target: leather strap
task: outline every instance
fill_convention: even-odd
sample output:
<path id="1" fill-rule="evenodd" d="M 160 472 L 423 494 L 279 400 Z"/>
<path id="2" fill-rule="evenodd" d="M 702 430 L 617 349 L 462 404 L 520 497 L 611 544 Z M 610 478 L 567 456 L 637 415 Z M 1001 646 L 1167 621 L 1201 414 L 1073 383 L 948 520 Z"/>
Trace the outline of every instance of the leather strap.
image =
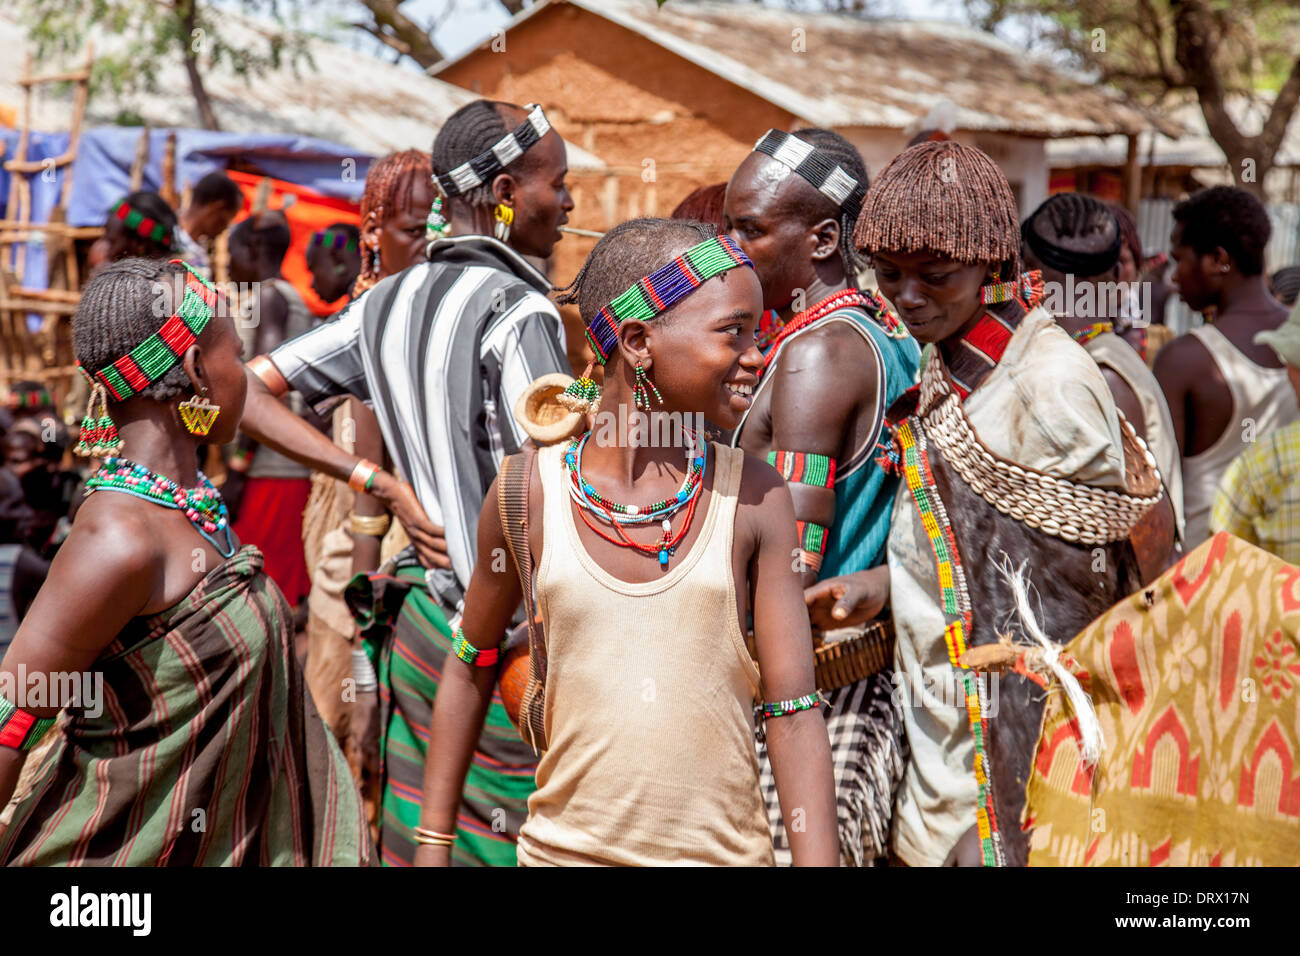
<path id="1" fill-rule="evenodd" d="M 520 579 L 529 637 L 529 676 L 520 704 L 520 733 L 537 753 L 546 748 L 543 719 L 546 672 L 545 645 L 536 623 L 533 589 L 533 564 L 528 532 L 529 493 L 537 448 L 527 444 L 520 453 L 504 458 L 499 472 L 498 507 L 502 528 Z"/>

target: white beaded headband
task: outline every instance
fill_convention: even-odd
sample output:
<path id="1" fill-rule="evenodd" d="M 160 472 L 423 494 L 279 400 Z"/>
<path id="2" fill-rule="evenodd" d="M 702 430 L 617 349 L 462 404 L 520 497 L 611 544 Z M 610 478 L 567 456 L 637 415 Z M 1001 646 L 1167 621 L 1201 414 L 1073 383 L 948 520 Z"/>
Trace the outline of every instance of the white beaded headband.
<path id="1" fill-rule="evenodd" d="M 765 154 L 797 174 L 833 202 L 837 207 L 855 213 L 860 209 L 866 189 L 857 180 L 813 145 L 781 130 L 771 129 L 755 143 L 754 151 Z"/>
<path id="2" fill-rule="evenodd" d="M 539 105 L 530 103 L 528 117 L 521 125 L 501 139 L 490 149 L 444 174 L 435 174 L 434 180 L 445 195 L 449 197 L 462 194 L 479 186 L 504 169 L 540 140 L 552 128 Z"/>

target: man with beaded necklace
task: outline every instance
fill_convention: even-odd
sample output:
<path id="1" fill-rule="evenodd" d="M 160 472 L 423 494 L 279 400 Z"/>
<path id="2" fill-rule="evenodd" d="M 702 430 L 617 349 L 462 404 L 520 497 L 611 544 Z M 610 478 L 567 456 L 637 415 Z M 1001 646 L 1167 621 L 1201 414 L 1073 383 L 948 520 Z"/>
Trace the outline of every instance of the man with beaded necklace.
<path id="1" fill-rule="evenodd" d="M 896 479 L 875 464 L 875 449 L 888 405 L 915 381 L 920 354 L 917 344 L 879 298 L 856 288 L 858 257 L 849 242 L 868 185 L 865 166 L 853 145 L 829 130 L 807 129 L 790 134 L 774 129 L 763 136 L 729 182 L 724 205 L 725 226 L 753 261 L 764 292 L 764 309 L 774 310 L 784 323 L 768 351 L 753 402 L 731 442 L 776 466 L 787 479 L 795 504 L 800 550 L 792 563 L 809 586 L 822 574 L 828 577 L 864 570 L 883 562 Z M 885 854 L 891 805 L 903 766 L 901 717 L 890 702 L 892 684 L 884 672 L 833 690 L 827 715 L 836 756 L 842 851 L 846 861 L 859 866 Z M 766 788 L 777 847 L 783 850 L 786 838 L 771 787 Z"/>
<path id="2" fill-rule="evenodd" d="M 1029 600 L 1036 621 L 1053 640 L 1066 641 L 1101 612 L 1160 573 L 1172 544 L 1174 523 L 1151 457 L 1122 429 L 1109 391 L 1095 364 L 1036 302 L 1042 279 L 1021 275 L 1019 218 L 1010 186 L 993 161 L 977 149 L 950 141 L 921 143 L 896 156 L 873 184 L 854 234 L 854 246 L 871 254 L 880 287 L 915 337 L 929 344 L 920 383 L 891 406 L 892 447 L 882 458 L 901 473 L 888 544 L 887 565 L 819 583 L 806 593 L 815 625 L 828 626 L 874 617 L 889 603 L 897 632 L 896 653 L 910 756 L 894 812 L 892 854 L 903 865 L 1023 865 L 1030 839 L 1018 826 L 1047 680 L 1042 673 L 1020 670 L 983 682 L 972 669 L 992 650 L 1033 630 L 1018 611 L 1017 587 L 1027 581 L 1040 601 Z"/>

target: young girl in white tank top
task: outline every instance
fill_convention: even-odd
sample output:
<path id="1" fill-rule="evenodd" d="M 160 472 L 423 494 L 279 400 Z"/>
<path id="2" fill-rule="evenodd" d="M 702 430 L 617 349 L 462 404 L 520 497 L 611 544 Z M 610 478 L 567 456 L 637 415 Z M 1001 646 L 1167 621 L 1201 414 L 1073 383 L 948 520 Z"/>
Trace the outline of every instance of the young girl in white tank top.
<path id="1" fill-rule="evenodd" d="M 760 285 L 739 246 L 700 224 L 644 219 L 617 226 L 594 249 L 570 294 L 588 324 L 588 340 L 605 372 L 602 390 L 586 375 L 571 386 L 564 401 L 588 416 L 591 431 L 538 452 L 529 492 L 528 544 L 537 570 L 534 588 L 546 638 L 545 749 L 518 842 L 518 859 L 524 865 L 771 865 L 774 852 L 759 787 L 754 741 L 756 722 L 764 730 L 796 864 L 838 863 L 836 811 L 828 737 L 814 684 L 812 645 L 798 567 L 792 502 L 779 473 L 743 452 L 705 441 L 695 421 L 733 428 L 748 407 L 762 360 L 752 337 L 761 309 Z M 522 596 L 517 575 L 492 555 L 508 554 L 494 483 L 479 518 L 479 558 L 436 703 L 426 768 L 417 865 L 447 865 L 462 785 L 493 687 L 499 646 Z M 647 412 L 657 446 L 629 440 L 628 433 Z M 743 622 L 753 613 L 757 668 L 745 645 Z"/>

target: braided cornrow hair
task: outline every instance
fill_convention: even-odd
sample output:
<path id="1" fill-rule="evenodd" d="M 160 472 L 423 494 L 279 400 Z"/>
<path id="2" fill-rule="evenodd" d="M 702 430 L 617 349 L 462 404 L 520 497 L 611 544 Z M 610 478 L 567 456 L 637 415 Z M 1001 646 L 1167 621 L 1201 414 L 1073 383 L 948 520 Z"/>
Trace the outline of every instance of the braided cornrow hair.
<path id="1" fill-rule="evenodd" d="M 432 177 L 430 154 L 417 150 L 407 150 L 387 155 L 372 164 L 368 172 L 360 210 L 361 270 L 354 285 L 353 294 L 358 295 L 372 287 L 384 277 L 378 247 L 378 232 L 395 209 L 410 202 L 415 182 L 421 177 L 427 181 Z"/>
<path id="2" fill-rule="evenodd" d="M 149 258 L 126 258 L 104 266 L 86 285 L 73 318 L 72 334 L 75 357 L 87 374 L 92 374 L 120 358 L 161 328 L 174 311 L 177 291 L 183 288 L 185 268 L 178 263 Z M 178 363 L 159 379 L 137 393 L 145 398 L 166 401 L 193 389 L 182 364 Z"/>
<path id="3" fill-rule="evenodd" d="M 518 125 L 518 121 L 506 118 L 514 111 L 523 111 L 522 107 L 499 101 L 477 100 L 462 107 L 450 116 L 439 131 L 433 143 L 431 156 L 434 173 L 444 176 L 455 168 L 492 148 L 499 140 Z M 453 202 L 462 202 L 471 207 L 492 206 L 496 203 L 490 180 L 452 199 Z M 517 174 L 532 162 L 533 150 L 529 150 L 505 167 L 505 171 Z"/>
<path id="4" fill-rule="evenodd" d="M 793 135 L 811 144 L 860 183 L 864 190 L 869 186 L 869 178 L 865 163 L 857 149 L 844 137 L 830 130 L 821 128 L 805 128 L 794 131 Z M 840 227 L 840 254 L 849 282 L 855 281 L 856 272 L 863 264 L 863 259 L 854 247 L 853 240 L 854 229 L 861 212 L 861 206 L 850 199 L 843 207 L 834 211 Z M 827 198 L 825 204 L 828 210 L 835 208 Z"/>
<path id="5" fill-rule="evenodd" d="M 967 264 L 991 263 L 1008 278 L 1019 273 L 1020 228 L 1016 201 L 1004 174 L 988 155 L 976 148 L 949 140 L 920 143 L 905 150 L 892 159 L 869 189 L 853 235 L 853 246 L 870 254 L 880 251 L 910 252 L 928 250 Z"/>
<path id="6" fill-rule="evenodd" d="M 599 311 L 627 289 L 697 244 L 716 235 L 717 231 L 713 225 L 696 221 L 652 218 L 639 218 L 624 222 L 610 229 L 596 244 L 573 281 L 558 292 L 556 300 L 559 304 L 576 305 L 584 323 L 589 323 Z M 661 322 L 673 314 L 671 308 L 655 320 Z"/>

